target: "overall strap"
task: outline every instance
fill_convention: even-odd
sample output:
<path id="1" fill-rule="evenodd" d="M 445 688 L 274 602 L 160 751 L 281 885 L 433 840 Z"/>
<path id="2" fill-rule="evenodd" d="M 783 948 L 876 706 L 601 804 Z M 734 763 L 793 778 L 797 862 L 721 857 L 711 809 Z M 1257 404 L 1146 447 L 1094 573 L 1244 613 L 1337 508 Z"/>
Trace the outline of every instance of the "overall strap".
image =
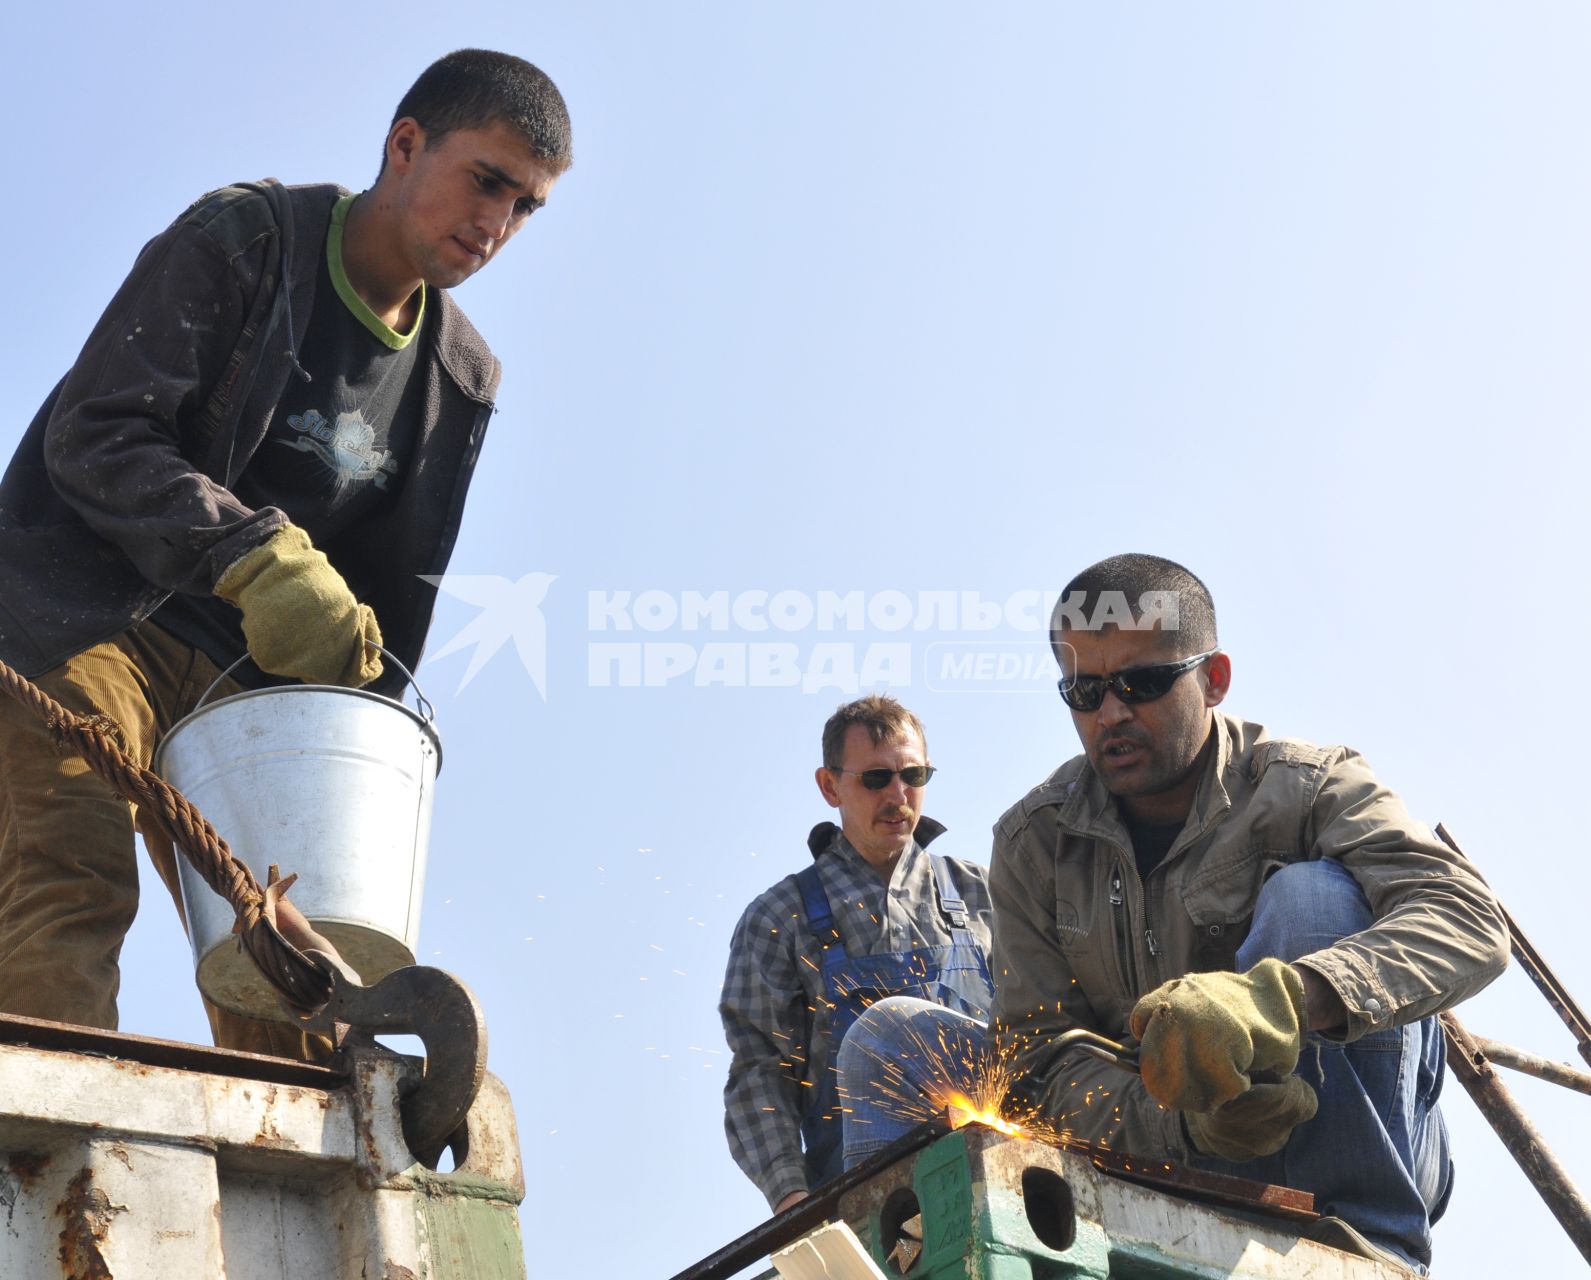
<path id="1" fill-rule="evenodd" d="M 939 855 L 929 853 L 941 911 L 949 921 L 953 929 L 965 929 L 967 925 L 967 909 L 957 890 L 947 859 Z"/>
<path id="2" fill-rule="evenodd" d="M 804 911 L 808 926 L 820 946 L 827 949 L 838 948 L 839 956 L 843 958 L 845 954 L 843 944 L 840 939 L 827 895 L 822 886 L 818 868 L 816 864 L 805 867 L 795 875 L 801 891 Z"/>
<path id="3" fill-rule="evenodd" d="M 950 924 L 953 942 L 958 945 L 977 945 L 968 928 L 968 910 L 956 887 L 948 859 L 940 855 L 929 853 L 941 912 Z"/>
<path id="4" fill-rule="evenodd" d="M 993 983 L 989 968 L 989 955 L 969 929 L 969 913 L 964 901 L 958 895 L 948 859 L 931 854 L 935 883 L 939 897 L 941 910 L 951 925 L 952 946 L 949 959 L 940 972 L 942 1002 L 972 1016 L 986 1019 L 993 1003 Z"/>

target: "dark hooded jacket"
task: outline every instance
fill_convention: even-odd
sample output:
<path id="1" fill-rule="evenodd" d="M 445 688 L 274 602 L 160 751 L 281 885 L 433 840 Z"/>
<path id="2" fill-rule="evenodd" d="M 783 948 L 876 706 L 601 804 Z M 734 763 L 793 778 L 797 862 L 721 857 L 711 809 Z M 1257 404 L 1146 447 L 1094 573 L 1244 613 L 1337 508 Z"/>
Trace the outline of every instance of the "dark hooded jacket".
<path id="1" fill-rule="evenodd" d="M 289 378 L 305 376 L 295 357 L 307 331 L 331 210 L 343 190 L 333 185 L 290 187 L 269 180 L 221 189 L 203 197 L 144 248 L 70 370 L 37 412 L 0 483 L 0 659 L 33 676 L 147 618 L 174 591 L 209 595 L 222 571 L 288 521 L 277 508 L 248 509 L 229 491 L 264 439 Z M 423 379 L 425 413 L 396 501 L 323 549 L 360 599 L 374 609 L 389 649 L 411 670 L 419 658 L 437 590 L 420 575 L 441 576 L 449 559 L 500 375 L 499 363 L 446 291 L 437 290 L 428 306 L 426 347 L 413 376 Z M 393 693 L 403 678 L 389 668 L 374 688 Z"/>

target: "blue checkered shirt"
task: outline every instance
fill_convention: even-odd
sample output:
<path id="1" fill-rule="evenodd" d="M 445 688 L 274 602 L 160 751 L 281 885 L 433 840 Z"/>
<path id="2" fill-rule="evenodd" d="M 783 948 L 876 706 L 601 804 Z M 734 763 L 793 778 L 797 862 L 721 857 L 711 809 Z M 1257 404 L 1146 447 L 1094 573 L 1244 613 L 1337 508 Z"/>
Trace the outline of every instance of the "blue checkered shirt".
<path id="1" fill-rule="evenodd" d="M 834 1070 L 828 1011 L 821 995 L 821 948 L 807 927 L 797 878 L 791 874 L 757 897 L 746 909 L 735 930 L 719 1009 L 732 1057 L 725 1093 L 725 1126 L 732 1157 L 774 1207 L 790 1192 L 808 1189 L 800 1129 L 805 1100 L 824 1071 Z M 950 927 L 938 909 L 930 858 L 915 841 L 897 863 L 888 885 L 837 830 L 816 862 L 847 955 L 866 955 L 951 943 Z M 949 858 L 954 879 L 968 910 L 970 931 L 988 953 L 992 913 L 984 865 Z"/>

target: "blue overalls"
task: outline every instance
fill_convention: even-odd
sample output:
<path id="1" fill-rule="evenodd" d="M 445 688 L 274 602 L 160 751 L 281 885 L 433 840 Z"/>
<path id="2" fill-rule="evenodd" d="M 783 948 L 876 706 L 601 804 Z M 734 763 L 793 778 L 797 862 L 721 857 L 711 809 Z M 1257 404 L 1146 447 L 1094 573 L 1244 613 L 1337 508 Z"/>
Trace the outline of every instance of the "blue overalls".
<path id="1" fill-rule="evenodd" d="M 955 886 L 948 860 L 930 853 L 939 910 L 949 924 L 952 941 L 949 945 L 922 946 L 903 951 L 848 957 L 815 864 L 797 874 L 809 929 L 824 947 L 821 968 L 821 997 L 828 1002 L 832 1052 L 836 1057 L 842 1039 L 869 1004 L 890 995 L 913 995 L 987 1021 L 992 1004 L 992 982 L 985 952 L 968 928 L 968 912 Z M 834 1060 L 829 1061 L 814 1082 L 814 1099 L 803 1115 L 802 1130 L 809 1189 L 836 1176 L 843 1170 L 842 1128 Z"/>

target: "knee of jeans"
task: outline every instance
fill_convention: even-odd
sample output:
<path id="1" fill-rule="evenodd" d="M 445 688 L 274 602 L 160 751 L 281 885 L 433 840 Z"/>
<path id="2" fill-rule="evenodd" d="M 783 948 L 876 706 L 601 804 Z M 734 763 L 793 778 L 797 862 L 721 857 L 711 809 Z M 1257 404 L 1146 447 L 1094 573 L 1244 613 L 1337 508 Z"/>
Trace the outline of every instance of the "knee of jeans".
<path id="1" fill-rule="evenodd" d="M 1245 970 L 1269 956 L 1290 962 L 1371 926 L 1374 918 L 1361 888 L 1348 870 L 1335 860 L 1322 859 L 1286 865 L 1271 875 L 1257 897 L 1252 927 L 1237 956 L 1238 969 Z"/>
<path id="2" fill-rule="evenodd" d="M 877 1063 L 894 1059 L 909 1039 L 911 1023 L 925 1011 L 939 1007 L 914 997 L 892 996 L 877 1001 L 865 1009 L 845 1034 L 838 1051 L 837 1062 L 842 1079 L 850 1072 L 853 1076 L 859 1071 L 876 1073 Z"/>

